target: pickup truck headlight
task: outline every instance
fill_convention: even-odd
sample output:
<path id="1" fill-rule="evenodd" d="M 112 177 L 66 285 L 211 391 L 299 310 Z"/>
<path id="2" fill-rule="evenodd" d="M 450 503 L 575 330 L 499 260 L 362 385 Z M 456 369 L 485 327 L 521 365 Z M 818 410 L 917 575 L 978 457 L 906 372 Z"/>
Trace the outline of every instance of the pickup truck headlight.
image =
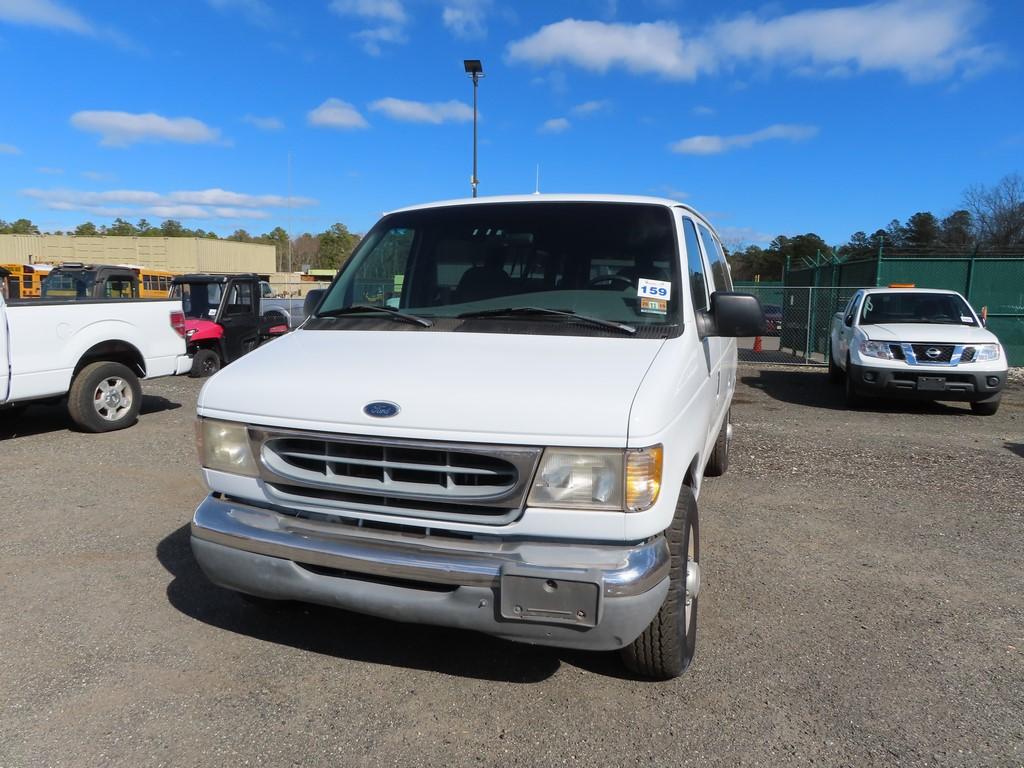
<path id="1" fill-rule="evenodd" d="M 529 506 L 616 511 L 637 511 L 649 508 L 657 499 L 661 484 L 662 450 L 660 445 L 647 449 L 626 451 L 611 449 L 545 449 L 527 502 Z"/>
<path id="2" fill-rule="evenodd" d="M 1000 349 L 1000 345 L 996 344 L 980 344 L 974 346 L 976 352 L 971 362 L 982 362 L 999 360 L 1001 355 Z"/>
<path id="3" fill-rule="evenodd" d="M 882 359 L 891 360 L 895 359 L 888 342 L 884 342 L 865 340 L 860 343 L 859 350 L 860 354 L 864 356 Z"/>
<path id="4" fill-rule="evenodd" d="M 196 426 L 198 454 L 203 467 L 224 472 L 251 477 L 258 475 L 255 461 L 251 451 L 246 425 L 241 423 L 200 418 Z"/>

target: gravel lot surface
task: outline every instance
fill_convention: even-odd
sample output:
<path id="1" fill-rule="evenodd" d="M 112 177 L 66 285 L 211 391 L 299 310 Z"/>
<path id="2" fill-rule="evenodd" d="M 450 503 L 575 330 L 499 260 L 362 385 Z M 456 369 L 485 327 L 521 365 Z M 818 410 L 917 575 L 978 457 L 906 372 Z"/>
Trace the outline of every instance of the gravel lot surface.
<path id="1" fill-rule="evenodd" d="M 730 473 L 706 484 L 700 500 L 704 575 L 697 660 L 684 677 L 666 684 L 628 680 L 616 657 L 519 646 L 469 633 L 397 624 L 314 607 L 263 610 L 206 582 L 188 548 L 187 522 L 204 491 L 194 457 L 192 420 L 199 384 L 184 377 L 150 382 L 139 425 L 107 436 L 73 432 L 62 407 L 34 407 L 17 422 L 0 427 L 3 535 L 0 539 L 0 766 L 268 766 L 635 765 L 1020 766 L 1024 752 L 1024 385 L 1014 384 L 996 417 L 975 417 L 964 406 L 884 405 L 847 412 L 822 371 L 744 367 L 734 409 L 735 437 Z"/>

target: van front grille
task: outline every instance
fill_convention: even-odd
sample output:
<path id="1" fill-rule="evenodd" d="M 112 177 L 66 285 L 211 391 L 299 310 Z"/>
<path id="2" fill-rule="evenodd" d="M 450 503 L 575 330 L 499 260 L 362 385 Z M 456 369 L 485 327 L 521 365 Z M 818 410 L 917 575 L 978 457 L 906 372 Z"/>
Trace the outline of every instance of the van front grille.
<path id="1" fill-rule="evenodd" d="M 249 428 L 262 475 L 274 495 L 280 496 L 282 501 L 297 501 L 357 512 L 371 512 L 435 520 L 472 521 L 494 524 L 507 523 L 521 512 L 530 481 L 540 455 L 540 448 L 383 439 Z"/>

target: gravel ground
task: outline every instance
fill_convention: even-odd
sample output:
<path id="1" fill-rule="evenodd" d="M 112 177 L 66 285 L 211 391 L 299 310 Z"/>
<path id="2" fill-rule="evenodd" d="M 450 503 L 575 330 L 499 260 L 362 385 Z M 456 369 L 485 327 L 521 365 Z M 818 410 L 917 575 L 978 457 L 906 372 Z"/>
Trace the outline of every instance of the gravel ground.
<path id="1" fill-rule="evenodd" d="M 704 575 L 697 660 L 686 676 L 666 684 L 628 680 L 615 657 L 519 646 L 469 633 L 404 625 L 313 607 L 263 610 L 207 583 L 187 548 L 187 521 L 203 490 L 193 453 L 192 417 L 199 384 L 184 377 L 150 382 L 140 424 L 119 434 L 89 435 L 73 432 L 61 407 L 37 407 L 0 431 L 4 489 L 0 568 L 0 766 L 300 765 L 304 766 L 631 765 L 1024 766 L 1024 535 L 1024 385 L 1015 383 L 995 417 L 975 417 L 963 406 L 882 405 L 851 413 L 818 370 L 744 367 L 734 409 L 735 437 L 730 473 L 706 484 L 700 500 Z"/>

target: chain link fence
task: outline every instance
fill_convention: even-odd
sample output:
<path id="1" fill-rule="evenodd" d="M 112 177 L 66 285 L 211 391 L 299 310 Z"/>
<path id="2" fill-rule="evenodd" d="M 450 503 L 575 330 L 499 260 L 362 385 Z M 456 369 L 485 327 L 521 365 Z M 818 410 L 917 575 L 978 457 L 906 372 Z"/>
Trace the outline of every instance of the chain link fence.
<path id="1" fill-rule="evenodd" d="M 761 302 L 765 316 L 765 333 L 758 337 L 738 338 L 738 355 L 741 362 L 775 363 L 797 365 L 827 365 L 831 323 L 835 313 L 843 309 L 858 287 L 806 287 L 758 286 L 745 285 L 736 289 L 756 295 Z"/>

